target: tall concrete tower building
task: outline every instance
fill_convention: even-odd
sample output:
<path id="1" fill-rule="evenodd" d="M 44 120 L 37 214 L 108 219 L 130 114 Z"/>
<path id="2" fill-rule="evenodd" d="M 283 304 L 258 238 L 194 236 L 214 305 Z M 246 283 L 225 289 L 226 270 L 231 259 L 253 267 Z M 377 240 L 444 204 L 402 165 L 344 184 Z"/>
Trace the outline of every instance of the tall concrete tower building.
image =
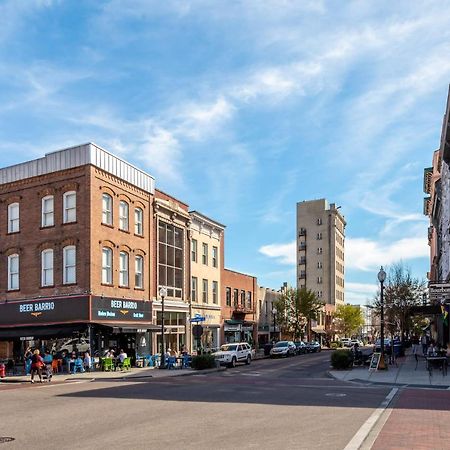
<path id="1" fill-rule="evenodd" d="M 324 314 L 317 323 L 317 333 L 324 333 L 331 319 L 330 314 L 340 304 L 344 304 L 344 277 L 345 269 L 344 246 L 346 221 L 334 203 L 329 204 L 325 198 L 316 200 L 297 202 L 297 288 L 305 287 L 315 292 L 318 298 L 325 302 Z"/>

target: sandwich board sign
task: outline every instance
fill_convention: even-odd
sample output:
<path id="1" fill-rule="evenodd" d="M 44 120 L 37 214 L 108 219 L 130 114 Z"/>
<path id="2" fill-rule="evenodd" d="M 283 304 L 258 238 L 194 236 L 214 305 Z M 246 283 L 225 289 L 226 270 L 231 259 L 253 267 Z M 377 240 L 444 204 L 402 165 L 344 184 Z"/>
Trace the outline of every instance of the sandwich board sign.
<path id="1" fill-rule="evenodd" d="M 369 366 L 369 371 L 373 371 L 378 370 L 380 362 L 381 357 L 381 353 L 376 353 L 374 352 L 371 359 Z"/>

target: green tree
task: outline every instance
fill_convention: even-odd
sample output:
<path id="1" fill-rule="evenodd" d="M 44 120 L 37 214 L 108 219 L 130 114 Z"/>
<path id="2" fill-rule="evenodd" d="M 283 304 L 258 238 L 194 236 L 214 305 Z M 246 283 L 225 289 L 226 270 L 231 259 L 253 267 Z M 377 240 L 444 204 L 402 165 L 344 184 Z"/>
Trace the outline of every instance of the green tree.
<path id="1" fill-rule="evenodd" d="M 316 296 L 313 291 L 303 288 L 299 289 L 289 288 L 283 292 L 283 293 L 275 304 L 277 311 L 277 321 L 284 332 L 291 335 L 295 339 L 304 338 L 305 326 L 309 331 L 311 319 L 316 321 L 324 304 Z"/>
<path id="2" fill-rule="evenodd" d="M 334 315 L 334 318 L 336 329 L 339 333 L 346 337 L 350 337 L 358 332 L 364 324 L 364 320 L 361 309 L 358 306 L 346 304 L 348 305 L 340 305 L 338 306 Z"/>
<path id="3" fill-rule="evenodd" d="M 386 331 L 392 335 L 399 334 L 403 341 L 417 326 L 411 314 L 412 307 L 421 305 L 423 292 L 425 287 L 425 282 L 413 277 L 409 268 L 404 266 L 402 262 L 393 265 L 389 270 L 385 281 L 384 296 L 384 318 Z M 380 294 L 378 293 L 375 300 L 376 315 L 380 315 Z"/>

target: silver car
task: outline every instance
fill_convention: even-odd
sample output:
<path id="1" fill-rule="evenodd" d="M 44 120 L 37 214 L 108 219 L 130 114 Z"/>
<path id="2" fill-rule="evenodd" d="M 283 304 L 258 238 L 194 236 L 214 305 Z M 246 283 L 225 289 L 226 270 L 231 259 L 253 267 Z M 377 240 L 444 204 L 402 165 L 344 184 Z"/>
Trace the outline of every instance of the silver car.
<path id="1" fill-rule="evenodd" d="M 293 356 L 296 354 L 297 350 L 296 346 L 293 341 L 279 341 L 274 345 L 270 351 L 270 356 L 271 358 L 280 357 L 284 357 Z"/>

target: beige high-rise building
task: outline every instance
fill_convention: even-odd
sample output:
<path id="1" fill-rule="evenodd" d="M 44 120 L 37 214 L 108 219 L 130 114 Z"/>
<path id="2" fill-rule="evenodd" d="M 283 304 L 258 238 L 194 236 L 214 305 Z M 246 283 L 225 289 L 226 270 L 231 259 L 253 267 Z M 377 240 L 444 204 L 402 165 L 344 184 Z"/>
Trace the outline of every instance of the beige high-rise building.
<path id="1" fill-rule="evenodd" d="M 313 324 L 311 329 L 318 334 L 324 334 L 331 325 L 331 314 L 335 309 L 337 305 L 344 304 L 344 279 L 345 269 L 344 246 L 346 221 L 334 203 L 328 204 L 327 199 L 317 199 L 319 200 L 304 201 L 297 203 L 297 288 L 305 287 L 315 292 L 318 298 L 324 302 L 325 306 L 324 311 L 317 324 Z"/>

